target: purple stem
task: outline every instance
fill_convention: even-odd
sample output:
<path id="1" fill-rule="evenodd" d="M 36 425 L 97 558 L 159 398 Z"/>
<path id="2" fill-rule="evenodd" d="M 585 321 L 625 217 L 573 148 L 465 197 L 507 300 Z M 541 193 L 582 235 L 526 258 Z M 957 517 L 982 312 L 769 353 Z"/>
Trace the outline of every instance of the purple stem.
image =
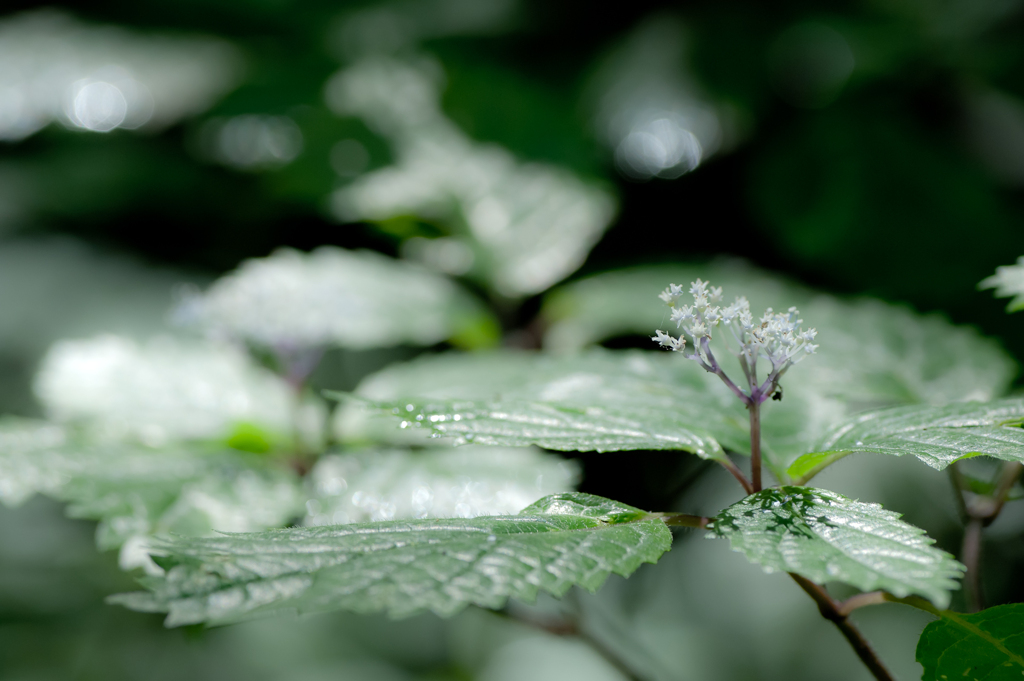
<path id="1" fill-rule="evenodd" d="M 702 361 L 701 363 L 705 370 L 718 376 L 725 384 L 728 387 L 748 406 L 751 402 L 751 397 L 745 393 L 726 375 L 717 362 L 709 346 L 709 338 L 706 336 L 701 339 L 701 347 L 710 365 Z"/>

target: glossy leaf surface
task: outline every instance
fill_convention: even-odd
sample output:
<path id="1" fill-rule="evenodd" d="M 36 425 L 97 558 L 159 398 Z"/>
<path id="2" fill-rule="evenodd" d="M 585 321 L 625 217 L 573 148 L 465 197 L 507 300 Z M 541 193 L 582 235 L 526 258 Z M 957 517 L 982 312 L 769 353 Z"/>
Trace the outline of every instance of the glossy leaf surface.
<path id="1" fill-rule="evenodd" d="M 274 610 L 315 611 L 341 609 L 365 613 L 385 611 L 394 616 L 406 616 L 425 609 L 448 617 L 470 604 L 498 608 L 510 597 L 532 601 L 541 590 L 560 596 L 574 584 L 595 591 L 611 573 L 627 576 L 645 562 L 654 562 L 671 546 L 671 535 L 663 521 L 633 507 L 590 495 L 574 493 L 548 496 L 514 515 L 468 519 L 418 520 L 289 529 L 202 539 L 177 539 L 164 543 L 166 576 L 145 578 L 146 591 L 119 595 L 114 600 L 133 609 L 168 613 L 167 625 L 227 622 Z"/>
<path id="2" fill-rule="evenodd" d="M 466 446 L 457 448 L 401 449 L 376 449 L 327 455 L 320 458 L 308 477 L 316 496 L 307 503 L 306 524 L 333 524 L 434 517 L 469 517 L 515 513 L 543 496 L 573 490 L 580 473 L 577 463 L 537 449 Z"/>
<path id="3" fill-rule="evenodd" d="M 707 458 L 720 457 L 722 445 L 738 451 L 748 450 L 747 416 L 742 404 L 713 377 L 677 357 L 651 352 L 594 351 L 575 357 L 553 357 L 531 353 L 507 351 L 473 355 L 447 354 L 392 367 L 370 378 L 357 390 L 361 396 L 383 403 L 381 412 L 392 412 L 391 429 L 401 420 L 403 428 L 427 427 L 440 436 L 454 437 L 457 443 L 515 446 L 533 445 L 564 451 L 602 451 L 648 449 L 675 449 L 691 451 Z"/>
<path id="4" fill-rule="evenodd" d="M 482 328 L 494 326 L 485 308 L 471 295 L 448 278 L 406 261 L 396 260 L 371 251 L 351 251 L 325 245 L 308 254 L 284 248 L 265 258 L 247 260 L 236 270 L 216 281 L 206 292 L 185 298 L 175 314 L 181 322 L 199 327 L 212 335 L 240 340 L 274 350 L 333 347 L 358 349 L 405 344 L 428 345 L 454 337 L 478 337 Z"/>
<path id="5" fill-rule="evenodd" d="M 748 298 L 756 317 L 769 306 L 777 310 L 797 306 L 805 327 L 817 328 L 817 353 L 786 374 L 782 382 L 784 397 L 781 403 L 766 403 L 762 413 L 762 426 L 769 459 L 783 467 L 813 448 L 835 422 L 859 411 L 912 403 L 944 403 L 966 399 L 989 400 L 1003 395 L 1016 373 L 1014 362 L 997 344 L 970 328 L 954 326 L 939 315 L 918 315 L 905 308 L 867 299 L 846 300 L 814 291 L 739 261 L 718 261 L 703 265 L 669 265 L 638 267 L 594 275 L 559 288 L 547 296 L 542 313 L 549 325 L 544 341 L 545 348 L 564 353 L 620 336 L 651 336 L 656 328 L 674 332 L 667 307 L 657 296 L 669 283 L 686 284 L 699 278 L 723 287 L 725 303 L 740 295 Z M 744 374 L 721 341 L 726 334 L 717 333 L 711 347 L 727 372 L 736 380 Z"/>
<path id="6" fill-rule="evenodd" d="M 789 486 L 762 490 L 727 508 L 714 519 L 709 536 L 728 538 L 733 549 L 768 571 L 792 572 L 818 583 L 841 581 L 865 591 L 884 590 L 899 597 L 915 594 L 926 597 L 940 607 L 949 605 L 949 590 L 958 588 L 956 581 L 964 569 L 949 554 L 932 546 L 933 542 L 923 531 L 900 520 L 899 514 L 884 509 L 879 505 L 854 501 L 828 490 Z"/>
<path id="7" fill-rule="evenodd" d="M 300 513 L 306 497 L 301 484 L 291 472 L 269 465 L 258 457 L 241 453 L 180 448 L 155 449 L 115 442 L 100 444 L 77 441 L 74 434 L 59 426 L 35 421 L 8 419 L 0 423 L 0 502 L 10 506 L 18 505 L 37 492 L 69 503 L 68 515 L 100 521 L 96 541 L 103 550 L 129 545 L 121 555 L 123 568 L 148 565 L 148 560 L 138 552 L 137 540 L 155 533 L 207 534 L 213 531 L 247 531 L 283 525 Z"/>
<path id="8" fill-rule="evenodd" d="M 1024 420 L 1024 398 L 1012 398 L 985 403 L 967 402 L 940 406 L 920 405 L 879 410 L 862 414 L 835 425 L 815 447 L 815 452 L 799 457 L 788 470 L 794 479 L 805 479 L 836 460 L 853 452 L 871 452 L 898 456 L 913 455 L 933 468 L 941 470 L 959 459 L 982 454 L 1007 461 L 1024 461 L 1024 430 L 1019 426 Z"/>
<path id="9" fill-rule="evenodd" d="M 974 614 L 964 614 L 947 611 L 942 613 L 940 619 L 929 624 L 922 633 L 916 651 L 917 660 L 924 668 L 923 681 L 944 681 L 956 679 L 983 679 L 987 681 L 1009 681 L 1024 678 L 1024 604 L 1011 604 L 990 608 Z"/>

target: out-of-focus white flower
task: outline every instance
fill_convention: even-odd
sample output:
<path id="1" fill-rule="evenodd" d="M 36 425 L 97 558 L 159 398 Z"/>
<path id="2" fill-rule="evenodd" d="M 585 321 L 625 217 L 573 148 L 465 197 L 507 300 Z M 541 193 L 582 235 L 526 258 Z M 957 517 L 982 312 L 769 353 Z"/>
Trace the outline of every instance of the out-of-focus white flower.
<path id="1" fill-rule="evenodd" d="M 684 291 L 681 285 L 672 284 L 658 296 L 671 307 L 671 319 L 683 333 L 678 339 L 659 330 L 652 339 L 661 346 L 680 352 L 699 363 L 709 372 L 722 374 L 709 346 L 714 329 L 723 324 L 728 328 L 737 347 L 734 352 L 739 358 L 753 393 L 758 391 L 757 362 L 759 358 L 765 359 L 772 365 L 764 389 L 775 385 L 788 368 L 815 352 L 818 346 L 812 343 L 816 335 L 816 329 L 803 330 L 797 308 L 791 306 L 786 313 L 776 313 L 769 307 L 758 323 L 754 322 L 747 299 L 741 296 L 724 308 L 713 304 L 721 301 L 723 293 L 721 287 L 711 287 L 708 282 L 698 279 L 690 285 L 689 292 L 693 299 L 693 305 L 676 306 Z"/>
<path id="2" fill-rule="evenodd" d="M 288 432 L 291 397 L 285 384 L 271 373 L 252 365 L 243 352 L 228 346 L 182 342 L 164 337 L 142 344 L 125 337 L 106 335 L 86 340 L 65 340 L 54 344 L 44 359 L 33 387 L 49 416 L 59 422 L 82 422 L 111 437 L 131 437 L 155 447 L 173 440 L 227 437 L 236 423 L 253 423 L 272 432 Z"/>
<path id="3" fill-rule="evenodd" d="M 395 165 L 370 173 L 337 190 L 333 198 L 334 213 L 343 220 L 385 220 L 395 216 L 413 214 L 448 225 L 454 239 L 464 243 L 471 272 L 486 279 L 499 293 L 512 298 L 540 292 L 577 269 L 613 219 L 616 202 L 606 190 L 584 182 L 567 170 L 541 163 L 521 163 L 503 147 L 474 143 L 444 116 L 438 101 L 443 74 L 433 62 L 414 63 L 382 58 L 364 60 L 334 77 L 327 87 L 328 106 L 341 115 L 358 115 L 391 140 L 397 160 Z M 408 254 L 438 255 L 437 249 L 418 248 Z"/>
<path id="4" fill-rule="evenodd" d="M 400 450 L 375 450 L 322 457 L 310 474 L 315 496 L 307 505 L 307 522 L 311 524 L 330 524 L 432 517 L 469 517 L 515 513 L 547 494 L 573 490 L 580 472 L 574 463 L 532 448 L 477 447 L 472 445 L 452 449 Z"/>
<path id="5" fill-rule="evenodd" d="M 1015 265 L 997 267 L 996 273 L 980 282 L 979 287 L 983 289 L 996 288 L 995 297 L 1013 297 L 1007 308 L 1007 312 L 1014 312 L 1024 309 L 1024 256 L 1020 256 Z"/>
<path id="6" fill-rule="evenodd" d="M 482 316 L 482 306 L 452 281 L 415 264 L 397 260 L 369 251 L 350 251 L 334 247 L 322 247 L 309 254 L 282 248 L 269 257 L 245 261 L 238 269 L 215 282 L 206 292 L 187 295 L 174 314 L 180 322 L 206 329 L 212 336 L 248 342 L 286 354 L 306 349 L 336 346 L 359 349 L 406 344 L 429 345 L 449 338 Z"/>

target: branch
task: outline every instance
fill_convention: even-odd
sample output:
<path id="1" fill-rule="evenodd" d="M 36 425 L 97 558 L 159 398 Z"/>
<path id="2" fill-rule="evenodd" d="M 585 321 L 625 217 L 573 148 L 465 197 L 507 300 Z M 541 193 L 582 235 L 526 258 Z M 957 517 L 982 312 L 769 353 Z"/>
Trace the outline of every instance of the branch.
<path id="1" fill-rule="evenodd" d="M 984 608 L 984 601 L 980 578 L 982 533 L 984 525 L 984 520 L 980 518 L 971 518 L 967 524 L 964 534 L 960 559 L 967 569 L 963 579 L 968 610 L 972 612 L 978 612 Z"/>
<path id="2" fill-rule="evenodd" d="M 711 365 L 701 362 L 705 370 L 718 376 L 730 390 L 734 392 L 740 400 L 749 405 L 752 399 L 738 387 L 725 373 L 721 368 L 713 354 L 710 348 L 709 342 L 709 338 L 706 336 L 701 339 L 701 348 Z"/>
<path id="3" fill-rule="evenodd" d="M 881 661 L 870 645 L 853 623 L 849 621 L 848 614 L 842 613 L 842 605 L 833 599 L 824 588 L 794 573 L 789 573 L 794 580 L 816 603 L 822 616 L 835 624 L 863 663 L 878 681 L 896 681 Z"/>
<path id="4" fill-rule="evenodd" d="M 995 489 L 991 496 L 980 496 L 968 504 L 964 494 L 968 487 L 965 479 L 955 462 L 950 467 L 950 475 L 955 488 L 958 507 L 966 523 L 963 539 L 960 559 L 967 569 L 963 579 L 968 610 L 976 613 L 985 607 L 981 580 L 982 540 L 983 529 L 989 525 L 999 516 L 1012 488 L 1024 470 L 1024 464 L 1017 462 L 1008 462 L 1003 464 L 996 482 Z"/>
<path id="5" fill-rule="evenodd" d="M 705 528 L 714 519 L 706 517 L 677 513 L 665 512 L 667 513 L 653 513 L 649 515 L 661 518 L 669 527 L 685 527 L 701 529 Z"/>
<path id="6" fill-rule="evenodd" d="M 732 461 L 727 458 L 719 459 L 718 460 L 738 481 L 748 495 L 753 493 L 754 491 L 752 484 Z"/>
<path id="7" fill-rule="evenodd" d="M 759 492 L 762 488 L 761 441 L 760 412 L 760 404 L 756 399 L 748 403 L 747 407 L 749 412 L 750 422 L 751 460 L 751 474 L 752 492 Z"/>

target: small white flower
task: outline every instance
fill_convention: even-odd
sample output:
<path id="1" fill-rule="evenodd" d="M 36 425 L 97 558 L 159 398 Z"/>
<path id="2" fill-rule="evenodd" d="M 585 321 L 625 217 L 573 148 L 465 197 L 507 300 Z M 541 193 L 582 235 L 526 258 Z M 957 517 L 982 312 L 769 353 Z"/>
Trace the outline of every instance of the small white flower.
<path id="1" fill-rule="evenodd" d="M 658 342 L 661 347 L 667 348 L 673 351 L 681 351 L 685 345 L 685 339 L 681 338 L 676 338 L 661 331 L 662 330 L 656 330 L 656 336 L 652 337 L 652 340 Z"/>
<path id="2" fill-rule="evenodd" d="M 670 284 L 670 286 L 663 291 L 659 296 L 659 298 L 669 305 L 674 306 L 677 300 L 683 295 L 684 291 L 682 285 Z"/>
<path id="3" fill-rule="evenodd" d="M 722 287 L 711 287 L 708 282 L 697 278 L 688 289 L 693 298 L 693 305 L 677 305 L 683 291 L 683 286 L 672 284 L 659 297 L 672 308 L 670 319 L 684 332 L 678 340 L 660 331 L 652 338 L 663 347 L 679 350 L 685 345 L 684 336 L 692 338 L 693 350 L 687 357 L 699 362 L 708 371 L 725 376 L 711 352 L 701 342 L 703 338 L 710 338 L 712 329 L 722 324 L 728 328 L 738 347 L 735 353 L 743 359 L 751 392 L 763 400 L 789 367 L 816 351 L 818 346 L 812 343 L 816 336 L 816 329 L 802 329 L 798 310 L 792 306 L 785 312 L 776 312 L 769 307 L 756 324 L 746 297 L 737 297 L 733 303 L 723 308 L 711 304 L 722 300 Z M 771 365 L 765 384 L 759 384 L 756 374 L 758 358 L 766 359 Z"/>

